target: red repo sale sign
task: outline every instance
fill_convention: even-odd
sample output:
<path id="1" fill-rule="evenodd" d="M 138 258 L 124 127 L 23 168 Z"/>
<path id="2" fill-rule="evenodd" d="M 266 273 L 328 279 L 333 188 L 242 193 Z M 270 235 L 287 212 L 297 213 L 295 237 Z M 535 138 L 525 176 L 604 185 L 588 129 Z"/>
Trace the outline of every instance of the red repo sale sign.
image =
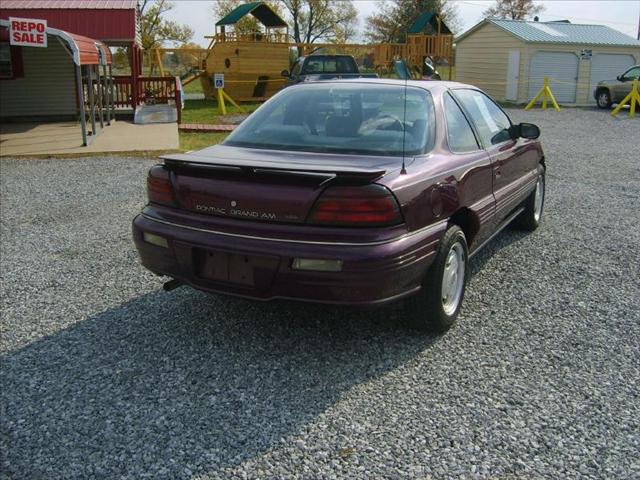
<path id="1" fill-rule="evenodd" d="M 10 27 L 10 45 L 18 46 L 47 47 L 47 36 L 46 32 L 47 24 L 46 20 L 9 17 Z"/>

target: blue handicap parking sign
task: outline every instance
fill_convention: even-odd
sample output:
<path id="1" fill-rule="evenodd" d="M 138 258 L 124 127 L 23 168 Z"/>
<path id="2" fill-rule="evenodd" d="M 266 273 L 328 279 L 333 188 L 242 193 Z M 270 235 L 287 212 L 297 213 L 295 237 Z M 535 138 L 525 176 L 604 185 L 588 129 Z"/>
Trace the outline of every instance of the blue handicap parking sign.
<path id="1" fill-rule="evenodd" d="M 224 74 L 219 73 L 215 73 L 214 76 L 214 84 L 215 88 L 220 89 L 224 88 Z"/>

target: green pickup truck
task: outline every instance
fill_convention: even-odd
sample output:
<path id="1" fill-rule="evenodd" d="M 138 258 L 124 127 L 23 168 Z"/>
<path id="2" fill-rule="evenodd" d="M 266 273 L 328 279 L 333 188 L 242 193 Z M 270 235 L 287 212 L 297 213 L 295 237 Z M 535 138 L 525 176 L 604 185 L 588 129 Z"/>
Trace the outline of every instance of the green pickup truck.
<path id="1" fill-rule="evenodd" d="M 599 108 L 606 109 L 610 108 L 612 104 L 621 102 L 631 91 L 634 79 L 640 79 L 640 64 L 629 68 L 625 73 L 618 76 L 616 80 L 602 81 L 598 83 L 594 91 L 594 97 Z"/>

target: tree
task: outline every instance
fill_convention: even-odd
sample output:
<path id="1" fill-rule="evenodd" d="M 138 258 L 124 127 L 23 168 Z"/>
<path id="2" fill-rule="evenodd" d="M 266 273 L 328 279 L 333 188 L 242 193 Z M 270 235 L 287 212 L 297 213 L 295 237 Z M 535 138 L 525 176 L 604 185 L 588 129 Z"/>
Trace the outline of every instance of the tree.
<path id="1" fill-rule="evenodd" d="M 502 18 L 516 20 L 524 20 L 542 12 L 546 8 L 542 5 L 536 5 L 533 0 L 496 0 L 495 4 L 482 13 L 486 17 Z"/>
<path id="2" fill-rule="evenodd" d="M 212 8 L 216 21 L 220 19 L 229 13 L 234 9 L 240 5 L 246 3 L 244 0 L 215 0 Z M 260 23 L 256 18 L 251 15 L 246 15 L 233 26 L 236 33 L 243 34 L 248 34 L 261 31 Z M 282 16 L 283 14 L 280 2 L 274 1 L 268 2 L 264 2 L 275 11 L 278 15 Z"/>
<path id="3" fill-rule="evenodd" d="M 113 55 L 112 64 L 113 68 L 117 74 L 124 75 L 129 75 L 131 72 L 128 53 L 126 47 L 117 47 L 114 53 L 112 48 Z"/>
<path id="4" fill-rule="evenodd" d="M 198 44 L 190 42 L 180 45 L 178 49 L 174 51 L 169 59 L 172 64 L 174 69 L 182 74 L 199 69 L 201 65 L 202 55 L 192 49 L 201 49 L 202 47 Z"/>
<path id="5" fill-rule="evenodd" d="M 141 39 L 142 47 L 146 50 L 154 48 L 161 47 L 165 41 L 173 41 L 181 44 L 189 41 L 193 36 L 193 31 L 190 27 L 164 18 L 164 14 L 173 9 L 175 5 L 165 0 L 143 0 L 140 7 L 141 17 Z"/>
<path id="6" fill-rule="evenodd" d="M 289 21 L 291 29 L 291 35 L 296 43 L 314 43 L 321 40 L 328 42 L 345 42 L 354 37 L 356 33 L 358 13 L 351 0 L 281 0 L 289 16 Z"/>
<path id="7" fill-rule="evenodd" d="M 454 4 L 448 0 L 393 0 L 389 2 L 384 2 L 380 5 L 378 13 L 372 15 L 367 18 L 367 30 L 365 34 L 366 38 L 372 42 L 389 43 L 402 43 L 406 41 L 406 33 L 408 29 L 420 14 L 426 11 L 431 11 L 437 13 L 451 30 L 455 31 L 459 24 L 457 10 Z"/>

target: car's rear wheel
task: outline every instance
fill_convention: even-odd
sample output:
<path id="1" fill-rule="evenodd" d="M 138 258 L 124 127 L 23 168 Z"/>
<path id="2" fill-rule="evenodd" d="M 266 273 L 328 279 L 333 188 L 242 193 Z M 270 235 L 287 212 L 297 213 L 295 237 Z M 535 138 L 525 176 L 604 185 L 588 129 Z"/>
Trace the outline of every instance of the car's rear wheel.
<path id="1" fill-rule="evenodd" d="M 468 267 L 468 248 L 464 233 L 457 225 L 450 225 L 440 242 L 436 257 L 425 278 L 420 292 L 406 301 L 406 310 L 409 322 L 412 327 L 422 330 L 441 332 L 448 330 L 455 322 L 460 310 L 464 296 L 466 284 Z"/>
<path id="2" fill-rule="evenodd" d="M 517 217 L 515 224 L 519 228 L 528 231 L 533 231 L 537 229 L 540 224 L 544 206 L 545 196 L 545 172 L 544 168 L 541 164 L 539 167 L 539 174 L 534 191 L 528 196 L 523 205 L 525 210 Z"/>
<path id="3" fill-rule="evenodd" d="M 598 91 L 596 96 L 597 106 L 602 109 L 608 109 L 612 106 L 612 101 L 610 93 L 607 89 L 602 89 Z"/>

